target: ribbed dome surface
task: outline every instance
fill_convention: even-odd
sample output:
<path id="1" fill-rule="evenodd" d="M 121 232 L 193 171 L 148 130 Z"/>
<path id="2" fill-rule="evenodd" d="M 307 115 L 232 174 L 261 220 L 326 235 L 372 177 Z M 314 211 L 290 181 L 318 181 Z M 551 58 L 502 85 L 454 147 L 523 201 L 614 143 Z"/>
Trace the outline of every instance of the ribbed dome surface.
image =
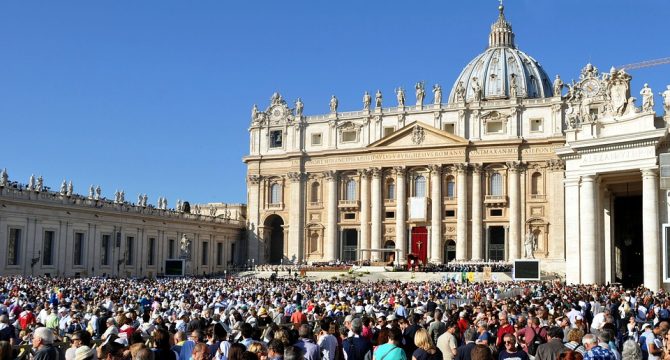
<path id="1" fill-rule="evenodd" d="M 483 53 L 474 58 L 463 70 L 453 86 L 449 98 L 449 103 L 457 102 L 457 88 L 460 83 L 465 92 L 465 101 L 472 101 L 475 97 L 474 87 L 476 82 L 481 89 L 481 100 L 508 99 L 513 92 L 513 84 L 516 84 L 516 97 L 523 98 L 540 98 L 552 96 L 552 87 L 547 75 L 538 62 L 527 54 L 517 49 L 514 43 L 514 34 L 511 26 L 505 19 L 502 6 L 499 6 L 500 13 L 498 18 L 491 28 L 489 39 L 489 48 Z"/>

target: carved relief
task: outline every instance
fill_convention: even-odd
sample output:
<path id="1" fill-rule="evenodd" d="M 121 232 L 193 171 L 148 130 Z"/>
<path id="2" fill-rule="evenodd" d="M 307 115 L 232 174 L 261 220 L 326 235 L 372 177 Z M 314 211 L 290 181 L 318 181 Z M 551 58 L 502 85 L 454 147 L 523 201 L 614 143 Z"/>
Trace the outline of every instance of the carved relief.
<path id="1" fill-rule="evenodd" d="M 337 178 L 337 171 L 333 170 L 323 171 L 323 176 L 325 179 L 330 181 L 338 179 Z"/>
<path id="2" fill-rule="evenodd" d="M 412 142 L 416 145 L 420 145 L 425 139 L 425 135 L 423 127 L 419 126 L 420 125 L 415 125 L 412 134 Z"/>
<path id="3" fill-rule="evenodd" d="M 303 178 L 303 176 L 304 174 L 300 172 L 288 172 L 287 175 L 288 179 L 292 182 L 300 182 Z"/>
<path id="4" fill-rule="evenodd" d="M 262 180 L 262 176 L 258 175 L 249 175 L 248 178 L 248 182 L 253 185 L 257 185 Z"/>

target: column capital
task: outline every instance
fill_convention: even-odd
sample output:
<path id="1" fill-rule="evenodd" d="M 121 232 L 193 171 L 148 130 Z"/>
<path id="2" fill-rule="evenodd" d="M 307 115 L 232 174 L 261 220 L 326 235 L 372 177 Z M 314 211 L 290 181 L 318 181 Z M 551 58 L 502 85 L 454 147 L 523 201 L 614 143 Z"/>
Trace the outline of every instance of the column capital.
<path id="1" fill-rule="evenodd" d="M 565 161 L 561 159 L 551 159 L 547 161 L 547 166 L 550 171 L 561 171 L 565 170 Z"/>
<path id="2" fill-rule="evenodd" d="M 481 174 L 483 171 L 483 164 L 479 163 L 471 163 L 472 172 L 474 173 Z"/>
<path id="3" fill-rule="evenodd" d="M 305 174 L 301 172 L 288 172 L 287 175 L 288 179 L 292 182 L 299 182 L 303 180 Z"/>
<path id="4" fill-rule="evenodd" d="M 656 168 L 647 168 L 645 169 L 641 169 L 642 176 L 643 178 L 648 177 L 657 177 L 658 175 L 658 169 Z"/>
<path id="5" fill-rule="evenodd" d="M 470 165 L 466 162 L 464 163 L 460 163 L 454 164 L 454 167 L 458 173 L 468 172 L 467 171 Z"/>
<path id="6" fill-rule="evenodd" d="M 395 166 L 394 168 L 393 166 L 393 171 L 396 176 L 405 176 L 407 170 L 405 166 Z"/>
<path id="7" fill-rule="evenodd" d="M 381 178 L 382 174 L 382 169 L 378 167 L 374 167 L 370 168 L 370 169 L 372 176 L 372 177 L 376 179 Z"/>
<path id="8" fill-rule="evenodd" d="M 428 165 L 428 167 L 432 174 L 433 173 L 440 173 L 443 167 L 443 165 L 441 164 L 430 164 L 432 165 Z"/>
<path id="9" fill-rule="evenodd" d="M 250 184 L 255 185 L 259 184 L 259 183 L 263 178 L 263 176 L 259 175 L 248 175 L 247 179 Z"/>
<path id="10" fill-rule="evenodd" d="M 361 178 L 367 179 L 371 174 L 371 170 L 369 169 L 359 169 L 358 168 L 357 173 Z"/>
<path id="11" fill-rule="evenodd" d="M 334 170 L 323 171 L 323 175 L 326 180 L 336 180 L 338 175 L 338 171 Z"/>
<path id="12" fill-rule="evenodd" d="M 589 174 L 585 175 L 582 175 L 581 178 L 581 182 L 595 182 L 597 177 L 597 175 L 595 174 Z"/>
<path id="13" fill-rule="evenodd" d="M 509 171 L 513 173 L 522 171 L 523 169 L 522 163 L 519 161 L 510 161 L 506 163 L 506 164 L 509 170 Z"/>

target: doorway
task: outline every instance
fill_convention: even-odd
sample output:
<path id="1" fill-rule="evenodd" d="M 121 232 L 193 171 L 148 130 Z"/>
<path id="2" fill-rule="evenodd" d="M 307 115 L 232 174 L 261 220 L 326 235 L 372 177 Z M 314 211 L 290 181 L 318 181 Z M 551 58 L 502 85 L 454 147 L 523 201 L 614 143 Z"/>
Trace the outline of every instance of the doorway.
<path id="1" fill-rule="evenodd" d="M 613 228 L 614 232 L 616 281 L 621 283 L 625 288 L 633 288 L 643 283 L 643 271 L 644 261 L 642 253 L 643 249 L 642 203 L 642 196 L 616 196 L 613 203 L 614 217 Z"/>
<path id="2" fill-rule="evenodd" d="M 488 252 L 487 256 L 489 261 L 501 261 L 505 260 L 505 228 L 502 226 L 489 226 L 488 229 Z"/>
<path id="3" fill-rule="evenodd" d="M 447 240 L 444 247 L 444 256 L 445 262 L 449 262 L 454 260 L 456 257 L 456 244 L 454 240 Z"/>
<path id="4" fill-rule="evenodd" d="M 384 262 L 389 263 L 393 263 L 395 260 L 395 253 L 393 252 L 384 252 Z M 387 240 L 384 245 L 384 249 L 395 249 L 395 242 L 391 240 Z"/>
<path id="5" fill-rule="evenodd" d="M 343 244 L 343 248 L 342 259 L 346 262 L 353 261 L 357 261 L 358 239 L 358 229 L 344 229 L 342 232 Z"/>
<path id="6" fill-rule="evenodd" d="M 268 264 L 280 264 L 283 258 L 284 254 L 284 232 L 283 228 L 284 222 L 280 216 L 276 215 L 270 215 L 265 221 L 265 226 L 270 230 L 269 239 L 269 249 Z"/>
<path id="7" fill-rule="evenodd" d="M 427 238 L 428 232 L 426 227 L 422 226 L 412 228 L 411 235 L 411 252 L 416 258 L 420 264 L 426 264 L 427 256 L 427 249 L 428 245 L 427 242 Z"/>

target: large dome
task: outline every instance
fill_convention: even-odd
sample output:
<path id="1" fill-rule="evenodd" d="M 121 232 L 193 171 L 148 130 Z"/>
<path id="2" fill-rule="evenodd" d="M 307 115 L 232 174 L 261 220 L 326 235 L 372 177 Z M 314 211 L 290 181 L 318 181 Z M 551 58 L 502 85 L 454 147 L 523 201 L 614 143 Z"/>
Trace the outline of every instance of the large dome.
<path id="1" fill-rule="evenodd" d="M 496 22 L 492 24 L 488 50 L 474 58 L 463 70 L 453 86 L 449 98 L 449 103 L 454 103 L 460 100 L 457 96 L 458 92 L 464 93 L 464 101 L 472 101 L 475 97 L 475 91 L 473 87 L 481 86 L 481 100 L 509 99 L 515 91 L 518 98 L 543 98 L 552 96 L 552 88 L 547 74 L 536 60 L 516 48 L 514 42 L 514 36 L 511 25 L 505 19 L 502 4 L 499 8 L 499 16 Z"/>

